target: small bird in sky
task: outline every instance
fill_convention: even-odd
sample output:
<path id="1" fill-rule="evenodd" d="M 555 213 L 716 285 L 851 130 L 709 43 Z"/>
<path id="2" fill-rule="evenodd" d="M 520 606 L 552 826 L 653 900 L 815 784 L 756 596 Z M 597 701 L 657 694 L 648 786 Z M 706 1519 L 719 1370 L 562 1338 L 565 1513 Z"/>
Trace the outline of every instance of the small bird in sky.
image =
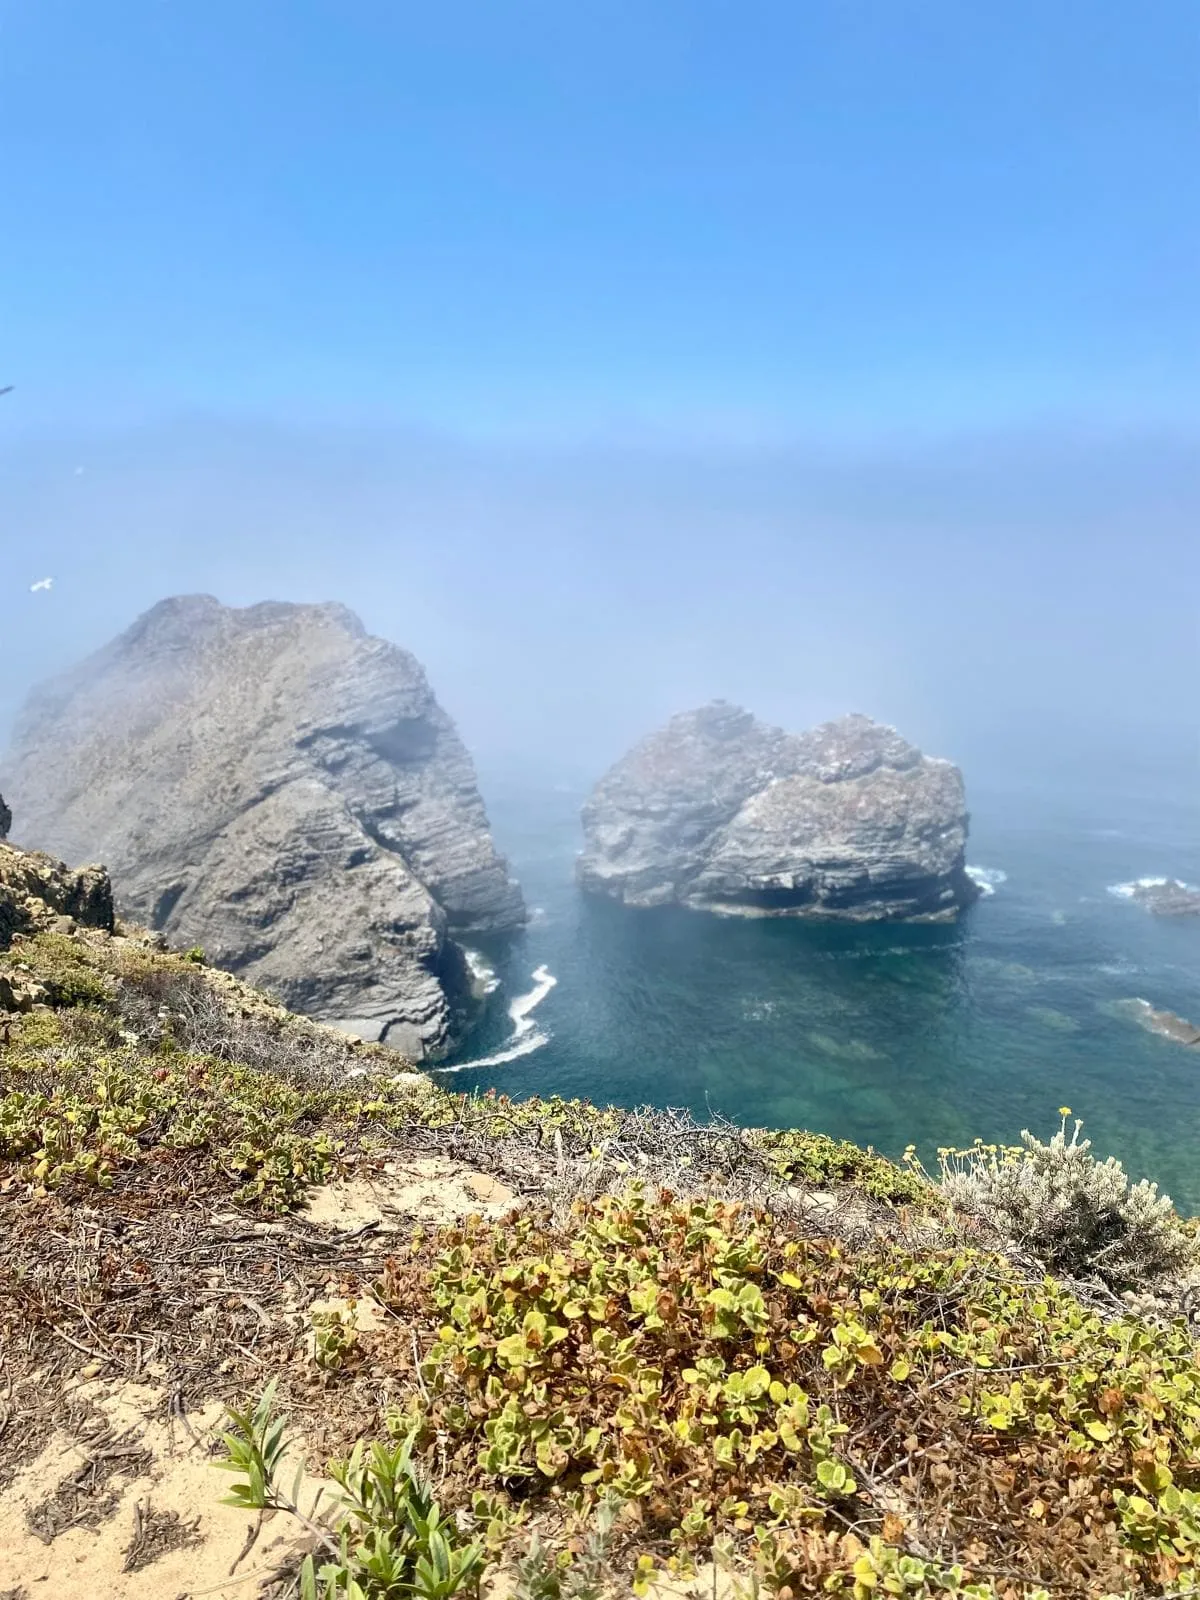
<path id="1" fill-rule="evenodd" d="M 0 395 L 6 394 L 12 391 L 15 386 L 11 384 L 0 388 Z"/>
<path id="2" fill-rule="evenodd" d="M 31 584 L 30 589 L 30 593 L 36 593 L 40 591 L 51 591 L 54 581 L 53 577 L 46 577 Z"/>

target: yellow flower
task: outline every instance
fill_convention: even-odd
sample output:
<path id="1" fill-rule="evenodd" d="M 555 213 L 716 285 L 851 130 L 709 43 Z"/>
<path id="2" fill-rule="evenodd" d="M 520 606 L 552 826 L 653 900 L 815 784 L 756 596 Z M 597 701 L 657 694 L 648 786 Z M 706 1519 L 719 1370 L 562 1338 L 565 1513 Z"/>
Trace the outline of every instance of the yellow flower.
<path id="1" fill-rule="evenodd" d="M 1071 1108 L 1068 1106 L 1059 1106 L 1058 1111 L 1060 1116 L 1065 1117 L 1071 1115 Z"/>

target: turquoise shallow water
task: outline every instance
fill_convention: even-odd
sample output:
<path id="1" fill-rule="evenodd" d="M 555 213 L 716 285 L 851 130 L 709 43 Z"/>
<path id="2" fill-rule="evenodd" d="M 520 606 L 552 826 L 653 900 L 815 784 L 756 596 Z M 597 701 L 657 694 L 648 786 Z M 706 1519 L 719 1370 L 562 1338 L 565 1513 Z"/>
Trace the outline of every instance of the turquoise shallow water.
<path id="1" fill-rule="evenodd" d="M 1109 893 L 1109 885 L 1162 873 L 1200 883 L 1197 797 L 1190 787 L 1128 784 L 1118 797 L 1080 782 L 1037 791 L 975 788 L 970 861 L 1007 875 L 955 928 L 845 927 L 718 919 L 680 911 L 635 912 L 583 898 L 572 881 L 581 793 L 564 786 L 492 783 L 487 790 L 493 825 L 535 912 L 528 929 L 510 948 L 485 951 L 501 979 L 481 1028 L 445 1080 L 463 1088 L 495 1086 L 515 1095 L 556 1092 L 627 1104 L 646 1102 L 720 1112 L 744 1124 L 807 1126 L 897 1155 L 912 1140 L 930 1160 L 938 1144 L 1015 1138 L 1024 1125 L 1048 1134 L 1063 1103 L 1082 1116 L 1099 1152 L 1118 1154 L 1135 1174 L 1156 1177 L 1183 1209 L 1200 1212 L 1200 1053 L 1148 1034 L 1121 1011 L 1120 1002 L 1137 996 L 1200 1021 L 1200 919 L 1160 920 Z M 508 1008 L 524 995 L 528 1013 L 514 1020 Z"/>

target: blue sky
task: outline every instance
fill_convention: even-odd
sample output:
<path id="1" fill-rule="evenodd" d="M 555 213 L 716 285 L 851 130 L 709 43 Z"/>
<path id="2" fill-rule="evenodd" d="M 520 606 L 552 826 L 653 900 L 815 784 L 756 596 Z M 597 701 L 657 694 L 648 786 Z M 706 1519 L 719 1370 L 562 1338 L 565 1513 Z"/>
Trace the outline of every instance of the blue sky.
<path id="1" fill-rule="evenodd" d="M 953 742 L 978 712 L 1170 717 L 1195 705 L 1200 349 L 1200 14 L 1193 0 L 639 0 L 635 3 L 355 0 L 0 0 L 0 381 L 18 385 L 0 404 L 0 540 L 11 581 L 0 590 L 1 724 L 29 681 L 103 640 L 166 591 L 204 587 L 230 600 L 340 597 L 418 653 L 473 740 L 534 741 L 544 722 L 596 718 L 612 743 L 687 700 L 727 690 L 785 718 L 829 713 L 852 702 Z M 58 579 L 52 595 L 27 593 L 44 568 Z"/>
<path id="2" fill-rule="evenodd" d="M 476 0 L 417 5 L 398 0 L 4 0 L 0 36 L 3 357 L 30 417 L 199 405 L 318 415 L 389 415 L 475 429 L 652 424 L 740 429 L 1008 421 L 1061 413 L 1107 420 L 1195 419 L 1200 391 L 1200 178 L 1200 12 L 1187 0 L 792 0 L 744 5 L 707 0 Z"/>

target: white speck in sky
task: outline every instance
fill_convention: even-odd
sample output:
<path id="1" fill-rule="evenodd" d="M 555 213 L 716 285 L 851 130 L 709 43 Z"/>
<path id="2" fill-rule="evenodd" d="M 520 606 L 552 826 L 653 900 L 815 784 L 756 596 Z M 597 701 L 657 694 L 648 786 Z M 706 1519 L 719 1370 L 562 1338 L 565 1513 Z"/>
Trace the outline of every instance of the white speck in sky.
<path id="1" fill-rule="evenodd" d="M 46 577 L 31 584 L 30 589 L 30 593 L 36 593 L 40 591 L 51 591 L 54 581 L 53 577 Z"/>

